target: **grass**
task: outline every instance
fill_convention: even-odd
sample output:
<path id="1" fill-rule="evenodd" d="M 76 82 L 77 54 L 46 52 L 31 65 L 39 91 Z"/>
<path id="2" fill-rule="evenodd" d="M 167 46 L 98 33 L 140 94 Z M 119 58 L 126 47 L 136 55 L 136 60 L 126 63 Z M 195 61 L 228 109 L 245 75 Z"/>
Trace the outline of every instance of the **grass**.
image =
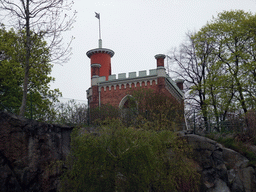
<path id="1" fill-rule="evenodd" d="M 220 143 L 227 148 L 233 149 L 234 150 L 238 152 L 244 156 L 248 159 L 250 164 L 254 166 L 256 166 L 256 156 L 254 152 L 249 149 L 248 148 L 248 144 L 253 145 L 255 145 L 255 143 L 246 143 L 238 139 L 233 138 L 235 137 L 230 138 L 230 137 L 228 138 L 221 136 L 216 139 L 213 133 L 210 134 L 206 136 L 209 138 L 215 140 L 219 143 Z"/>
<path id="2" fill-rule="evenodd" d="M 236 141 L 232 138 L 225 138 L 221 137 L 217 139 L 217 143 L 218 142 L 222 144 L 227 148 L 234 149 L 232 150 L 239 151 L 239 143 L 235 142 Z"/>

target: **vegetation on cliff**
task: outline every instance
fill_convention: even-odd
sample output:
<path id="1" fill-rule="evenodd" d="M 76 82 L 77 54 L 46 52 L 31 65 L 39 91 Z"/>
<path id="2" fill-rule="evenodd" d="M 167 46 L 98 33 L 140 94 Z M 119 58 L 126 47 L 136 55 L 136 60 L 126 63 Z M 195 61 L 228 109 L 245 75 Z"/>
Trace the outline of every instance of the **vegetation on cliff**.
<path id="1" fill-rule="evenodd" d="M 173 132 L 167 130 L 158 132 L 150 130 L 137 129 L 133 127 L 127 127 L 119 120 L 105 120 L 98 128 L 97 132 L 91 133 L 84 133 L 82 129 L 77 129 L 73 132 L 71 144 L 71 152 L 66 163 L 67 169 L 62 178 L 62 191 L 149 191 L 197 191 L 199 186 L 200 178 L 193 161 L 189 158 L 191 149 L 184 140 L 177 138 Z"/>
<path id="2" fill-rule="evenodd" d="M 177 131 L 181 130 L 185 127 L 184 114 L 184 102 L 178 102 L 174 97 L 170 97 L 170 95 L 165 95 L 164 93 L 160 93 L 150 89 L 141 88 L 136 90 L 128 90 L 127 93 L 128 97 L 127 100 L 122 108 L 116 108 L 112 106 L 108 105 L 103 105 L 99 108 L 90 109 L 90 124 L 97 124 L 107 118 L 120 118 L 125 126 L 133 126 L 137 128 L 141 128 L 147 130 L 157 130 L 155 131 L 166 130 Z"/>
<path id="3" fill-rule="evenodd" d="M 169 191 L 197 191 L 199 186 L 200 176 L 193 161 L 190 156 L 192 151 L 185 141 L 175 136 L 174 131 L 182 129 L 183 118 L 183 104 L 176 101 L 175 99 L 149 89 L 140 89 L 136 91 L 128 92 L 129 97 L 125 103 L 123 108 L 119 109 L 108 105 L 103 105 L 99 108 L 90 109 L 90 119 L 91 127 L 94 127 L 93 131 L 85 128 L 78 128 L 73 131 L 71 145 L 71 152 L 65 163 L 67 169 L 62 178 L 62 191 Z"/>

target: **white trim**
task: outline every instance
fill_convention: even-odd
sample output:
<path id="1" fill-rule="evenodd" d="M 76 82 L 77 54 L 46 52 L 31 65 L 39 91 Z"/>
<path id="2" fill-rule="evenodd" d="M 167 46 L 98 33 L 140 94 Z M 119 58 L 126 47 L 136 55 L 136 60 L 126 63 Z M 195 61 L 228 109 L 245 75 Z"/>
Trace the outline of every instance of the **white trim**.
<path id="1" fill-rule="evenodd" d="M 165 59 L 166 55 L 162 54 L 157 54 L 156 56 L 155 54 L 155 59 L 157 59 L 161 58 Z"/>
<path id="2" fill-rule="evenodd" d="M 94 75 L 91 80 L 91 86 L 99 85 L 98 84 L 99 76 L 98 75 Z"/>
<path id="3" fill-rule="evenodd" d="M 129 95 L 124 96 L 122 99 L 119 104 L 119 108 L 122 109 L 125 103 L 128 99 L 129 97 L 134 98 L 133 96 L 128 94 Z M 138 108 L 138 104 L 135 100 L 136 104 L 137 109 Z"/>
<path id="4" fill-rule="evenodd" d="M 101 68 L 101 64 L 95 63 L 90 65 L 92 66 L 90 67 L 96 67 Z"/>
<path id="5" fill-rule="evenodd" d="M 94 49 L 87 51 L 86 55 L 90 58 L 93 54 L 98 53 L 104 53 L 109 54 L 112 58 L 114 54 L 114 51 L 109 49 L 103 48 L 97 48 L 95 49 Z"/>
<path id="6" fill-rule="evenodd" d="M 166 77 L 166 73 L 165 70 L 166 70 L 163 66 L 159 66 L 158 68 L 157 66 L 157 76 L 160 77 Z"/>

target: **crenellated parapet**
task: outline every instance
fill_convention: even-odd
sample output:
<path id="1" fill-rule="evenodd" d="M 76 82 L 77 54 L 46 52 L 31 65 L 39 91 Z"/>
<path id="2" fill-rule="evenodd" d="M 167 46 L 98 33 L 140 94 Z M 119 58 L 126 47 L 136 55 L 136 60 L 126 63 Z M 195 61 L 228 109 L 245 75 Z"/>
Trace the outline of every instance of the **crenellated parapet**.
<path id="1" fill-rule="evenodd" d="M 149 88 L 158 92 L 163 93 L 172 97 L 176 98 L 179 102 L 183 102 L 184 98 L 183 87 L 183 81 L 179 79 L 175 82 L 166 74 L 166 70 L 164 66 L 164 60 L 166 56 L 163 54 L 159 54 L 155 55 L 156 63 L 156 68 L 148 71 L 145 70 L 137 72 L 122 73 L 116 74 L 111 74 L 111 58 L 114 54 L 113 50 L 102 48 L 96 48 L 98 49 L 93 49 L 87 52 L 87 56 L 91 59 L 91 87 L 87 91 L 87 96 L 90 107 L 96 107 L 106 103 L 110 104 L 114 106 L 119 106 L 121 100 L 127 95 L 130 90 L 135 90 L 138 88 L 143 88 L 147 89 Z"/>
<path id="2" fill-rule="evenodd" d="M 108 91 L 119 89 L 126 89 L 135 87 L 145 87 L 155 85 L 157 85 L 157 79 L 155 78 L 146 78 L 144 79 L 130 79 L 126 81 L 124 81 L 124 79 L 120 81 L 116 81 L 100 83 L 98 86 L 99 86 L 99 91 L 101 91 L 103 87 L 104 88 L 103 90 L 105 91 L 110 90 Z"/>
<path id="3" fill-rule="evenodd" d="M 164 78 L 165 80 L 164 86 L 176 99 L 180 101 L 184 99 L 184 94 L 183 92 L 177 84 L 177 83 L 172 80 L 165 72 L 163 73 L 162 67 L 161 66 L 159 71 L 159 67 L 156 69 L 150 69 L 148 72 L 145 70 L 137 72 L 129 72 L 128 74 L 124 73 L 110 75 L 107 81 L 105 76 L 100 76 L 102 77 L 97 76 L 93 77 L 92 80 L 93 84 L 98 86 L 98 90 L 99 92 L 103 92 L 115 90 L 122 90 L 141 87 L 148 88 L 151 86 L 157 86 L 159 83 L 159 78 Z M 92 91 L 90 88 L 87 92 L 87 96 L 88 98 L 92 95 Z M 180 80 L 177 81 L 180 82 Z"/>
<path id="4" fill-rule="evenodd" d="M 139 71 L 138 74 L 135 72 L 129 72 L 128 75 L 126 73 L 114 74 L 109 76 L 107 81 L 105 76 L 94 76 L 92 79 L 92 85 L 96 85 L 98 86 L 98 90 L 99 92 L 104 91 L 118 90 L 131 88 L 135 87 L 146 87 L 154 85 L 157 85 L 158 83 L 157 79 L 159 75 L 157 69 L 151 69 L 147 74 L 147 70 Z M 88 98 L 93 94 L 91 89 L 87 89 L 87 98 Z"/>
<path id="5" fill-rule="evenodd" d="M 114 74 L 109 76 L 108 80 L 107 81 L 105 76 L 99 77 L 99 83 L 108 82 L 118 81 L 122 81 L 122 80 L 126 81 L 130 79 L 134 79 L 138 78 L 140 79 L 146 77 L 146 78 L 149 77 L 155 76 L 159 75 L 157 73 L 157 69 L 152 69 L 148 71 L 150 72 L 149 73 L 148 75 L 146 70 L 140 71 L 138 72 L 138 76 L 136 72 L 129 72 L 127 77 L 126 74 L 127 73 L 119 73 L 118 75 Z"/>

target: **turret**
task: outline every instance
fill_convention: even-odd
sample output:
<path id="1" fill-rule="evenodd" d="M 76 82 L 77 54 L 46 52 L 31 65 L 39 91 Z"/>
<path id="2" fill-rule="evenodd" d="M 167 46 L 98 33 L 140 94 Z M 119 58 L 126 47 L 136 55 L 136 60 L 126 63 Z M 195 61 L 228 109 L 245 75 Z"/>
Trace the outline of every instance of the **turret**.
<path id="1" fill-rule="evenodd" d="M 103 76 L 107 77 L 106 78 L 106 80 L 108 80 L 108 76 L 111 75 L 111 57 L 113 57 L 114 53 L 115 52 L 109 49 L 103 48 L 102 47 L 102 42 L 100 38 L 99 43 L 99 48 L 94 49 L 90 50 L 86 53 L 87 55 L 91 60 L 91 77 L 92 79 L 94 75 Z"/>

